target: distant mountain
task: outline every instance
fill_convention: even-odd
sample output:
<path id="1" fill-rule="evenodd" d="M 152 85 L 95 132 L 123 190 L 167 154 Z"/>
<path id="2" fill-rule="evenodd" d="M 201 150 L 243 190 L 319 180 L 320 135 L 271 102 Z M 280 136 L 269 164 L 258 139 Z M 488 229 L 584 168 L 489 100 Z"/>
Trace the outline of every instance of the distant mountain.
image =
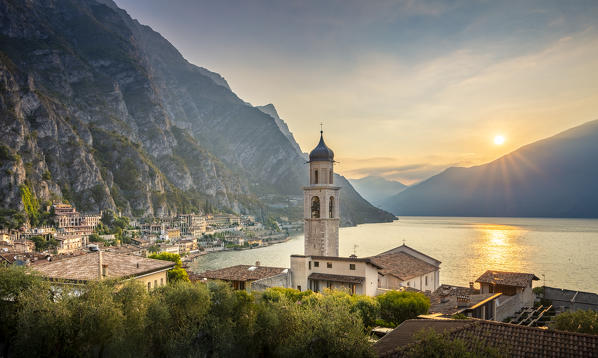
<path id="1" fill-rule="evenodd" d="M 385 200 L 403 191 L 407 186 L 398 181 L 385 179 L 385 178 L 377 176 L 369 176 L 359 179 L 349 179 L 350 183 L 352 184 L 356 191 L 360 193 L 363 197 L 374 205 L 378 206 Z"/>
<path id="2" fill-rule="evenodd" d="M 598 217 L 598 119 L 568 130 L 549 138 L 525 146 L 488 164 L 467 168 L 453 167 L 421 183 L 408 188 L 399 194 L 385 201 L 384 205 L 397 215 L 464 216 L 509 216 L 532 217 L 570 217 L 593 218 Z"/>
<path id="3" fill-rule="evenodd" d="M 224 78 L 218 74 L 190 63 L 160 34 L 134 20 L 111 0 L 46 1 L 42 0 L 18 1 L 0 0 L 0 143 L 0 207 L 28 211 L 52 200 L 68 199 L 81 211 L 116 209 L 133 216 L 157 216 L 209 209 L 268 215 L 264 198 L 273 196 L 283 198 L 300 196 L 308 175 L 304 157 L 285 123 L 278 116 L 273 106 L 253 107 L 234 94 Z M 359 196 L 347 191 L 346 201 L 341 203 L 343 222 L 350 224 L 392 220 L 393 216 L 372 206 Z M 351 204 L 362 208 L 357 212 L 345 206 Z"/>

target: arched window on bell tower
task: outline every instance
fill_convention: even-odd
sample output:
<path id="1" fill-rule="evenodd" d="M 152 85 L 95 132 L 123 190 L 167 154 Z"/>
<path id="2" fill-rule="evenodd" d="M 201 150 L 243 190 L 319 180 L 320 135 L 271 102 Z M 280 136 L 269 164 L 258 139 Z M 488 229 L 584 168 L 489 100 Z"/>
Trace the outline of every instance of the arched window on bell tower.
<path id="1" fill-rule="evenodd" d="M 318 184 L 319 182 L 318 174 L 318 170 L 316 169 L 314 172 L 314 184 Z"/>
<path id="2" fill-rule="evenodd" d="M 334 205 L 335 205 L 334 201 L 334 197 L 332 195 L 329 200 L 329 218 L 334 218 Z"/>
<path id="3" fill-rule="evenodd" d="M 320 218 L 320 201 L 318 196 L 314 196 L 313 198 L 312 196 L 311 209 L 311 218 L 315 218 L 316 219 Z"/>
<path id="4" fill-rule="evenodd" d="M 332 186 L 333 182 L 333 170 L 330 170 L 329 177 L 329 184 L 331 184 Z"/>

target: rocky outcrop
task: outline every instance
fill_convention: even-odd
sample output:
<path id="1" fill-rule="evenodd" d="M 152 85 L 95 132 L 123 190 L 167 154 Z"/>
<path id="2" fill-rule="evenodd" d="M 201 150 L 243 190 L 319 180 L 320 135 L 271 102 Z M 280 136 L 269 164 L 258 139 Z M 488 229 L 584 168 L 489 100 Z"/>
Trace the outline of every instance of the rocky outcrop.
<path id="1" fill-rule="evenodd" d="M 163 215 L 202 209 L 209 206 L 241 212 L 264 212 L 258 197 L 265 194 L 300 195 L 305 176 L 304 160 L 297 144 L 282 120 L 244 102 L 234 94 L 222 76 L 187 62 L 175 48 L 158 33 L 132 19 L 110 0 L 50 1 L 35 0 L 24 2 L 0 0 L 0 116 L 0 139 L 3 144 L 0 173 L 0 192 L 3 207 L 20 208 L 20 187 L 26 185 L 40 201 L 64 198 L 74 202 L 80 210 L 117 209 L 130 216 Z"/>

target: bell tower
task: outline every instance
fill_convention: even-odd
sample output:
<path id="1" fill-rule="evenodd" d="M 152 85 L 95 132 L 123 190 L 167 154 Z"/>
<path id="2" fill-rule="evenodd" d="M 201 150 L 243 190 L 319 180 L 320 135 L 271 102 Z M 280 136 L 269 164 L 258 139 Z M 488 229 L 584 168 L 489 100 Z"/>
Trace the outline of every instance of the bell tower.
<path id="1" fill-rule="evenodd" d="M 323 137 L 323 131 L 320 131 L 321 135 L 319 143 L 309 154 L 309 186 L 304 187 L 304 215 L 305 255 L 318 256 L 339 256 L 339 226 L 340 222 L 339 195 L 340 187 L 334 186 L 333 182 L 334 178 L 334 152 L 326 146 Z"/>

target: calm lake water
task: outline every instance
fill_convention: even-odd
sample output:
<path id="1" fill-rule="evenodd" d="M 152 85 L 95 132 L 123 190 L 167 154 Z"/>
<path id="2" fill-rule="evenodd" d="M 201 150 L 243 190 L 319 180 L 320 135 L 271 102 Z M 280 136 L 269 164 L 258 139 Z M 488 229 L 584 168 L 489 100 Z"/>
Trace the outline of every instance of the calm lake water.
<path id="1" fill-rule="evenodd" d="M 547 286 L 598 292 L 598 220 L 592 219 L 487 218 L 421 217 L 403 217 L 393 223 L 368 224 L 340 229 L 340 256 L 347 256 L 355 252 L 360 257 L 371 256 L 402 244 L 404 239 L 406 244 L 441 261 L 440 283 L 467 285 L 488 269 L 505 270 L 534 273 L 542 280 L 544 273 Z M 303 254 L 303 234 L 295 235 L 287 242 L 259 249 L 214 253 L 203 256 L 192 266 L 192 270 L 198 272 L 239 264 L 253 264 L 258 260 L 263 265 L 289 267 L 291 254 Z M 542 285 L 540 280 L 534 285 Z"/>

